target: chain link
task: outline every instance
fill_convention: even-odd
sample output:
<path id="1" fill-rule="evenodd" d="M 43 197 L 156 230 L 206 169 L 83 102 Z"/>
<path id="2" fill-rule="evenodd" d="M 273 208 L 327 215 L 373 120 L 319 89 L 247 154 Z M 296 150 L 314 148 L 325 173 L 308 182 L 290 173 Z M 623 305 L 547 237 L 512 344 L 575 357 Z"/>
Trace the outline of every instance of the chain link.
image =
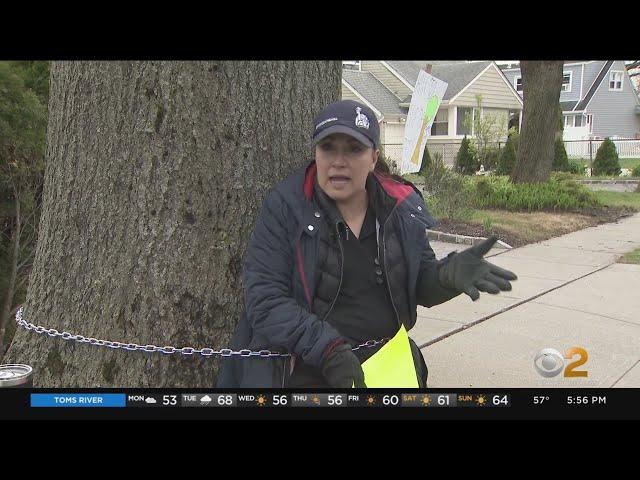
<path id="1" fill-rule="evenodd" d="M 179 348 L 171 346 L 160 347 L 152 344 L 144 345 L 139 345 L 135 343 L 123 343 L 115 341 L 102 340 L 91 337 L 87 338 L 81 335 L 75 335 L 66 331 L 60 332 L 53 328 L 50 329 L 27 322 L 22 318 L 23 307 L 20 307 L 16 314 L 16 321 L 17 325 L 29 331 L 34 331 L 40 334 L 46 334 L 51 337 L 58 337 L 68 341 L 73 341 L 115 349 L 121 349 L 131 351 L 141 351 L 147 353 L 152 353 L 159 352 L 166 355 L 177 353 L 186 356 L 197 354 L 205 358 L 213 356 L 228 357 L 232 356 L 269 358 L 274 357 L 291 357 L 290 353 L 273 352 L 269 350 L 252 351 L 248 349 L 244 349 L 237 351 L 227 348 L 217 350 L 208 347 L 200 349 L 189 347 L 185 347 Z M 379 340 L 369 340 L 351 349 L 355 352 L 361 348 L 371 348 L 386 342 L 389 338 L 384 338 Z"/>

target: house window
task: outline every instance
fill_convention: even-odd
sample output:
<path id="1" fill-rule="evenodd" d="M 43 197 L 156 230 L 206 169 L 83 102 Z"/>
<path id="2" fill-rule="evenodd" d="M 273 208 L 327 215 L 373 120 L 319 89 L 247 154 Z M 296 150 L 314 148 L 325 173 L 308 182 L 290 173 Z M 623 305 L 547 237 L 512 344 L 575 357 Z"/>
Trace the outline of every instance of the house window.
<path id="1" fill-rule="evenodd" d="M 623 91 L 623 85 L 622 81 L 623 77 L 623 71 L 611 71 L 609 79 L 609 91 Z"/>
<path id="2" fill-rule="evenodd" d="M 522 80 L 521 76 L 516 76 L 514 80 L 514 88 L 515 88 L 517 92 L 522 92 Z"/>
<path id="3" fill-rule="evenodd" d="M 581 127 L 582 125 L 583 116 L 581 115 L 575 115 L 574 120 L 574 126 L 577 127 Z"/>
<path id="4" fill-rule="evenodd" d="M 563 73 L 563 80 L 561 90 L 563 92 L 571 92 L 572 72 L 566 72 L 568 73 Z"/>
<path id="5" fill-rule="evenodd" d="M 478 115 L 478 109 L 470 107 L 457 107 L 457 116 L 456 135 L 473 135 L 473 125 L 475 117 Z"/>
<path id="6" fill-rule="evenodd" d="M 569 115 L 565 115 L 564 118 L 564 126 L 565 128 L 572 127 L 573 125 L 573 116 Z"/>
<path id="7" fill-rule="evenodd" d="M 444 135 L 448 135 L 448 109 L 441 108 L 437 112 L 431 127 L 431 136 Z"/>

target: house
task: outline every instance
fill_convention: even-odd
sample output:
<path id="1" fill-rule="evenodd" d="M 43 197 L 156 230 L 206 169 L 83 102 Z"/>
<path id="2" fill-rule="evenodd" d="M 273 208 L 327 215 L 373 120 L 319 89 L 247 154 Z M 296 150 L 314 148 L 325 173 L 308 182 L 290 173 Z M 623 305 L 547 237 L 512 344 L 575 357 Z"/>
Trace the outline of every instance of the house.
<path id="1" fill-rule="evenodd" d="M 342 72 L 342 100 L 353 100 L 363 103 L 373 110 L 377 117 L 380 127 L 380 138 L 383 145 L 389 144 L 384 153 L 397 161 L 402 157 L 402 144 L 404 136 L 404 123 L 406 119 L 408 109 L 400 107 L 400 100 L 379 80 L 371 72 L 345 68 Z"/>
<path id="2" fill-rule="evenodd" d="M 564 119 L 564 141 L 608 137 L 633 138 L 640 135 L 640 101 L 625 67 L 624 61 L 566 61 L 563 67 L 563 81 L 560 98 Z M 502 71 L 518 92 L 522 95 L 522 78 L 519 68 L 507 68 Z"/>
<path id="3" fill-rule="evenodd" d="M 493 61 L 463 62 L 439 61 L 364 61 L 354 62 L 343 70 L 342 87 L 342 98 L 352 98 L 367 104 L 377 113 L 381 126 L 381 141 L 386 155 L 396 161 L 401 159 L 404 136 L 404 127 L 413 92 L 420 70 L 431 64 L 431 75 L 448 83 L 448 87 L 433 123 L 427 146 L 432 154 L 440 151 L 446 163 L 453 164 L 461 142 L 465 135 L 474 136 L 473 123 L 464 121 L 478 115 L 484 117 L 490 114 L 494 117 L 504 140 L 509 125 L 519 129 L 521 122 L 522 100 L 511 83 Z M 481 96 L 481 107 L 478 109 L 478 96 Z"/>

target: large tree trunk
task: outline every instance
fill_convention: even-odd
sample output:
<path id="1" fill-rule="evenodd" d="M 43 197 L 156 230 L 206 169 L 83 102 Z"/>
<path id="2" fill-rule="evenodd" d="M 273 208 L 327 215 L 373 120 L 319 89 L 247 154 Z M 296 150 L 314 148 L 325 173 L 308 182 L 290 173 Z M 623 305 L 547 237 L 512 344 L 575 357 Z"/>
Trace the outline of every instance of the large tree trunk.
<path id="1" fill-rule="evenodd" d="M 523 98 L 524 103 L 522 125 L 516 164 L 512 172 L 511 179 L 514 183 L 527 183 L 544 182 L 549 180 L 552 166 L 554 151 L 554 141 L 557 128 L 557 113 L 563 74 L 563 61 L 521 61 L 520 65 L 522 74 Z"/>
<path id="2" fill-rule="evenodd" d="M 26 322 L 93 338 L 144 345 L 225 348 L 243 307 L 241 268 L 246 244 L 265 195 L 273 185 L 312 158 L 310 140 L 314 115 L 326 104 L 340 98 L 340 62 L 61 62 L 52 64 L 43 209 L 36 253 L 24 314 Z M 36 386 L 66 386 L 209 387 L 215 384 L 219 359 L 116 350 L 52 338 L 19 329 L 6 357 L 12 362 L 32 364 Z"/>

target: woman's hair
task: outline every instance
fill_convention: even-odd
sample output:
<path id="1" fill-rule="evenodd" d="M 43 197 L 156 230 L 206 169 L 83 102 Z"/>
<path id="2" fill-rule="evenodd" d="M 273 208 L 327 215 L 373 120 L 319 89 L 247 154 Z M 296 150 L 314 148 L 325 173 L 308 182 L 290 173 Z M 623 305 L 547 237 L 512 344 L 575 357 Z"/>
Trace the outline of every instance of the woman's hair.
<path id="1" fill-rule="evenodd" d="M 385 157 L 381 154 L 379 154 L 378 159 L 375 166 L 374 171 L 378 173 L 389 177 L 401 183 L 405 183 L 403 178 L 397 175 L 392 173 L 389 166 L 386 162 Z"/>
<path id="2" fill-rule="evenodd" d="M 375 166 L 374 171 L 380 173 L 390 176 L 392 175 L 389 167 L 384 159 L 383 155 L 380 154 L 377 161 Z"/>

